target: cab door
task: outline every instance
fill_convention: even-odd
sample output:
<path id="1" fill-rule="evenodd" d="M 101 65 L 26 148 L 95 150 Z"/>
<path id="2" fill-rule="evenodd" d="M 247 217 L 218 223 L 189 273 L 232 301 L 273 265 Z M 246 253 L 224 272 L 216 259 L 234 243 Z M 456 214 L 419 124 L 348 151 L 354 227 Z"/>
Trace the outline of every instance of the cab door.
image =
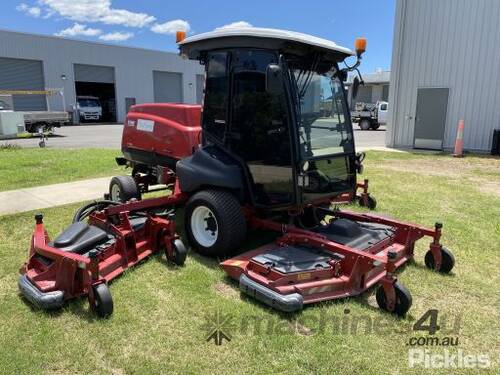
<path id="1" fill-rule="evenodd" d="M 284 90 L 282 95 L 271 94 L 266 91 L 266 71 L 268 64 L 277 62 L 277 56 L 272 52 L 261 50 L 245 50 L 233 50 L 231 60 L 231 103 L 229 131 L 227 135 L 231 151 L 243 160 L 249 171 L 255 204 L 268 207 L 288 206 L 294 202 L 295 194 L 293 174 L 290 132 Z"/>

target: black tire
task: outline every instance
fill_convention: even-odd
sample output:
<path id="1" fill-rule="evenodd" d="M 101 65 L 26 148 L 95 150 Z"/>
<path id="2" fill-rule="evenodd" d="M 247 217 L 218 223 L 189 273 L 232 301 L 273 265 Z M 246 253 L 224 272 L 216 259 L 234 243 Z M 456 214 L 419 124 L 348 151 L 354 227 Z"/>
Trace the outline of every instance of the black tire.
<path id="1" fill-rule="evenodd" d="M 384 289 L 382 285 L 379 286 L 376 293 L 376 300 L 378 305 L 382 310 L 387 311 L 401 317 L 403 317 L 410 308 L 412 304 L 412 298 L 410 293 L 407 288 L 397 281 L 394 285 L 395 290 L 396 294 L 396 303 L 393 311 L 389 311 L 386 304 L 386 298 Z"/>
<path id="2" fill-rule="evenodd" d="M 190 243 L 196 251 L 203 255 L 210 256 L 217 256 L 222 257 L 229 254 L 241 245 L 246 236 L 247 226 L 240 204 L 234 195 L 226 191 L 211 189 L 201 191 L 192 196 L 186 204 L 185 219 L 185 226 L 187 235 Z M 196 221 L 196 217 L 192 219 L 193 214 L 197 209 L 202 210 L 208 209 L 211 213 L 208 219 L 204 219 L 206 223 L 205 231 L 215 233 L 214 238 L 210 238 L 213 243 L 208 243 L 202 244 L 193 233 L 192 223 Z M 194 227 L 194 232 L 199 234 L 199 230 Z"/>
<path id="3" fill-rule="evenodd" d="M 175 264 L 179 266 L 182 266 L 185 262 L 185 261 L 187 254 L 187 250 L 185 246 L 181 240 L 177 239 L 173 241 L 172 246 L 173 253 L 171 257 L 167 255 L 167 259 Z"/>
<path id="4" fill-rule="evenodd" d="M 380 124 L 378 122 L 374 121 L 371 124 L 371 129 L 373 130 L 377 130 L 380 126 Z"/>
<path id="5" fill-rule="evenodd" d="M 93 309 L 97 315 L 101 318 L 105 318 L 110 316 L 113 312 L 113 302 L 111 294 L 107 285 L 103 283 L 93 287 L 94 299 L 94 304 Z"/>
<path id="6" fill-rule="evenodd" d="M 438 272 L 448 274 L 454 267 L 455 263 L 455 259 L 451 251 L 442 245 L 441 250 L 441 255 L 442 259 L 441 266 Z M 430 249 L 426 254 L 424 260 L 426 265 L 429 269 L 433 270 L 435 269 L 434 265 L 435 265 L 434 257 Z"/>
<path id="7" fill-rule="evenodd" d="M 111 200 L 118 202 L 126 202 L 134 198 L 140 201 L 141 197 L 141 194 L 137 185 L 133 177 L 129 176 L 116 176 L 111 179 L 109 187 L 109 195 Z"/>
<path id="8" fill-rule="evenodd" d="M 361 119 L 360 123 L 359 121 L 359 126 L 361 129 L 362 130 L 369 130 L 371 126 L 371 122 L 370 120 L 365 118 L 366 119 Z"/>
<path id="9" fill-rule="evenodd" d="M 369 197 L 368 195 L 368 206 L 367 206 L 370 210 L 374 210 L 377 206 L 377 202 L 375 198 L 370 195 Z M 363 198 L 360 196 L 358 201 L 360 206 L 363 207 L 365 207 L 365 203 Z"/>

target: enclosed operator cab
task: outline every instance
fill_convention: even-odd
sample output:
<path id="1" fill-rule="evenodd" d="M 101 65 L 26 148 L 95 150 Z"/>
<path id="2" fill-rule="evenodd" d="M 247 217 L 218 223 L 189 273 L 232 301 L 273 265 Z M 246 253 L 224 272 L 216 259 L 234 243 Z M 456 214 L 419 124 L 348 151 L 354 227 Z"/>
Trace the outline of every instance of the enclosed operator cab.
<path id="1" fill-rule="evenodd" d="M 351 51 L 329 41 L 298 33 L 268 29 L 246 28 L 216 31 L 188 38 L 180 43 L 181 53 L 191 59 L 198 59 L 206 68 L 205 98 L 202 117 L 203 145 L 193 156 L 178 162 L 177 171 L 182 191 L 194 191 L 206 186 L 216 186 L 233 191 L 243 203 L 249 203 L 254 206 L 274 209 L 287 208 L 330 199 L 343 193 L 352 192 L 356 186 L 356 159 L 352 127 L 343 82 L 347 72 L 339 69 L 338 63 L 353 55 Z"/>

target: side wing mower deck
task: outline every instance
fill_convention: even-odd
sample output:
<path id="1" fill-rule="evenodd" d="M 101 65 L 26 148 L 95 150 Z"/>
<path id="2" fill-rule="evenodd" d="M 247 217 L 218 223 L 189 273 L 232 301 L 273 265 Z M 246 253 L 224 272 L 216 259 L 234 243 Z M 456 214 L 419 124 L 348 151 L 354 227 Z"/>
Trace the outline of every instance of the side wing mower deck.
<path id="1" fill-rule="evenodd" d="M 300 310 L 306 304 L 358 295 L 378 283 L 377 302 L 381 308 L 399 315 L 404 315 L 411 305 L 412 299 L 407 289 L 397 282 L 395 270 L 413 258 L 415 242 L 425 236 L 432 238 L 429 251 L 425 258 L 427 266 L 438 271 L 449 271 L 453 265 L 454 259 L 450 252 L 440 245 L 441 230 L 442 226 L 439 222 L 431 229 L 371 214 L 359 213 L 347 211 L 327 211 L 331 218 L 329 222 L 311 230 L 305 230 L 257 218 L 250 219 L 251 226 L 256 229 L 274 230 L 283 233 L 275 242 L 224 261 L 221 265 L 231 278 L 239 281 L 240 289 L 252 297 L 278 310 L 289 312 Z"/>

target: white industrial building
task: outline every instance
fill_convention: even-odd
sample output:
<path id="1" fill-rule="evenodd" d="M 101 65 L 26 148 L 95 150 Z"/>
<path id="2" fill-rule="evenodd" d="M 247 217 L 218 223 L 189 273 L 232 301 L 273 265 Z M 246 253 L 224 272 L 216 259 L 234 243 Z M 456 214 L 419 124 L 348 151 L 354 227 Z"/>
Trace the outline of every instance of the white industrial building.
<path id="1" fill-rule="evenodd" d="M 154 102 L 169 102 L 200 103 L 202 97 L 204 70 L 196 61 L 185 60 L 174 53 L 127 47 L 47 36 L 0 30 L 0 90 L 38 90 L 63 88 L 65 103 L 55 95 L 48 103 L 52 110 L 72 110 L 76 102 L 76 96 L 95 96 L 99 98 L 103 108 L 103 120 L 111 122 L 123 122 L 129 106 L 135 103 Z M 46 98 L 42 95 L 13 95 L 14 109 L 20 111 L 47 110 Z"/>
<path id="2" fill-rule="evenodd" d="M 485 152 L 491 150 L 493 130 L 500 127 L 500 31 L 500 1 L 494 0 L 397 0 L 390 83 L 389 104 L 389 123 L 386 139 L 387 146 L 434 149 L 453 149 L 455 142 L 459 119 L 465 120 L 464 145 L 465 150 Z"/>

